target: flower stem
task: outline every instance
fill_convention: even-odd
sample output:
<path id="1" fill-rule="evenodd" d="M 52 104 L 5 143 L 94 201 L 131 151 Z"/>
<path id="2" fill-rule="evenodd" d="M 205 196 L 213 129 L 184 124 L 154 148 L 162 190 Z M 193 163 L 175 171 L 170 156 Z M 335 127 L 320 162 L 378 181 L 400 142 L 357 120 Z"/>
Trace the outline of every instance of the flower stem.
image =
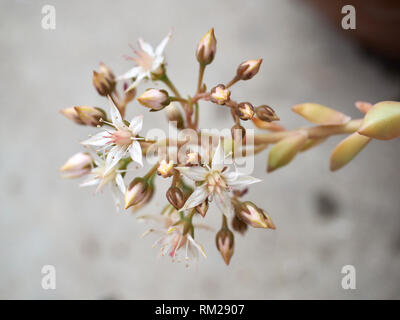
<path id="1" fill-rule="evenodd" d="M 197 89 L 197 93 L 200 93 L 202 84 L 203 82 L 204 73 L 206 65 L 202 64 L 199 64 L 199 69 L 198 80 Z"/>

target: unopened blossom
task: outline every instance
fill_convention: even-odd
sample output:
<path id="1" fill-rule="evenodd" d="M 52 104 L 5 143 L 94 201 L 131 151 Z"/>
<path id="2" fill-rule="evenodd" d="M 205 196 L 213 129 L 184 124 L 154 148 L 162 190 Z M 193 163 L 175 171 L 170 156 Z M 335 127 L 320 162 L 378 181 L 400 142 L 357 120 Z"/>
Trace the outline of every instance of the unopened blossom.
<path id="1" fill-rule="evenodd" d="M 262 59 L 258 59 L 256 60 L 250 60 L 242 62 L 239 66 L 237 70 L 237 77 L 242 80 L 248 80 L 254 77 L 258 72 L 261 64 L 263 60 Z"/>
<path id="2" fill-rule="evenodd" d="M 92 157 L 88 154 L 87 153 L 79 152 L 74 155 L 68 159 L 66 163 L 60 168 L 60 170 L 63 174 L 64 179 L 65 178 L 76 178 L 81 177 L 87 174 L 91 171 L 91 165 L 93 161 Z"/>
<path id="3" fill-rule="evenodd" d="M 152 89 L 148 89 L 139 97 L 137 99 L 142 105 L 149 108 L 153 111 L 157 111 L 161 110 L 170 104 L 170 98 L 167 91 L 166 90 L 158 89 L 150 88 Z"/>
<path id="4" fill-rule="evenodd" d="M 222 84 L 220 84 L 211 89 L 210 101 L 219 105 L 223 105 L 230 100 L 230 91 Z"/>
<path id="5" fill-rule="evenodd" d="M 230 265 L 229 264 L 234 252 L 234 235 L 228 228 L 224 227 L 217 233 L 216 238 L 216 245 L 226 265 Z"/>
<path id="6" fill-rule="evenodd" d="M 93 159 L 95 166 L 90 170 L 89 177 L 86 181 L 79 185 L 82 187 L 91 186 L 97 186 L 96 193 L 103 190 L 106 185 L 109 185 L 118 211 L 120 210 L 121 204 L 120 197 L 121 199 L 120 193 L 125 194 L 126 189 L 122 175 L 116 167 L 111 168 L 111 170 L 108 170 L 106 164 L 106 160 L 98 156 L 95 152 L 91 152 L 91 156 Z"/>
<path id="7" fill-rule="evenodd" d="M 255 113 L 254 108 L 251 103 L 247 102 L 241 102 L 243 103 L 239 103 L 235 110 L 236 114 L 240 117 L 240 119 L 245 121 L 253 118 L 254 114 Z"/>
<path id="8" fill-rule="evenodd" d="M 143 166 L 142 159 L 142 151 L 139 142 L 138 134 L 142 128 L 143 118 L 142 116 L 137 116 L 133 118 L 128 127 L 123 121 L 119 111 L 113 102 L 110 99 L 110 111 L 113 129 L 101 132 L 82 142 L 82 144 L 100 147 L 100 149 L 109 149 L 106 159 L 106 173 L 110 170 L 127 154 L 129 154 L 133 161 Z"/>
<path id="9" fill-rule="evenodd" d="M 215 197 L 218 205 L 223 214 L 231 215 L 233 211 L 230 194 L 231 189 L 248 185 L 261 181 L 261 180 L 235 171 L 231 173 L 224 165 L 225 154 L 220 140 L 212 159 L 211 166 L 176 167 L 184 176 L 196 182 L 196 186 L 194 190 L 183 206 L 182 210 L 193 208 L 202 203 L 208 199 L 211 201 Z"/>
<path id="10" fill-rule="evenodd" d="M 162 65 L 165 61 L 163 54 L 163 52 L 172 34 L 170 31 L 167 36 L 160 43 L 154 51 L 153 47 L 151 45 L 139 38 L 138 43 L 139 47 L 138 49 L 132 48 L 136 56 L 134 57 L 127 57 L 138 65 L 133 68 L 124 74 L 118 77 L 117 80 L 125 80 L 134 79 L 133 83 L 129 86 L 127 90 L 131 90 L 137 87 L 142 80 L 146 78 L 151 80 L 152 74 L 160 74 L 162 71 Z"/>
<path id="11" fill-rule="evenodd" d="M 237 216 L 238 218 L 247 224 L 255 228 L 276 229 L 275 225 L 269 215 L 266 211 L 259 208 L 253 203 L 249 201 L 241 203 L 240 210 L 236 210 Z"/>
<path id="12" fill-rule="evenodd" d="M 196 56 L 199 63 L 203 65 L 207 65 L 211 63 L 213 61 L 216 51 L 216 40 L 214 32 L 214 28 L 211 28 L 202 38 L 199 43 L 196 52 Z"/>

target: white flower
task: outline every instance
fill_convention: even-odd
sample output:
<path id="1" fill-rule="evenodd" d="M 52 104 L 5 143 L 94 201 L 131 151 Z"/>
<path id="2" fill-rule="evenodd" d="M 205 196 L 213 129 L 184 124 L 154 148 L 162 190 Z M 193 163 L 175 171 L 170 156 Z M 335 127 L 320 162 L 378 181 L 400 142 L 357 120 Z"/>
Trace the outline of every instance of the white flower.
<path id="1" fill-rule="evenodd" d="M 163 55 L 163 52 L 172 34 L 170 31 L 167 36 L 160 43 L 154 51 L 153 47 L 151 45 L 139 38 L 138 42 L 139 48 L 138 50 L 132 47 L 133 50 L 137 57 L 128 57 L 128 59 L 132 60 L 138 65 L 121 76 L 117 77 L 117 80 L 128 80 L 134 78 L 134 81 L 127 90 L 128 91 L 138 86 L 141 81 L 146 78 L 151 78 L 151 74 L 160 72 L 159 68 L 164 63 L 165 59 Z"/>
<path id="2" fill-rule="evenodd" d="M 118 171 L 116 167 L 114 167 L 110 170 L 106 171 L 106 161 L 98 156 L 95 152 L 91 152 L 91 155 L 96 166 L 92 168 L 89 174 L 90 176 L 87 180 L 80 185 L 81 187 L 92 186 L 97 185 L 96 192 L 103 190 L 105 185 L 109 185 L 118 211 L 121 207 L 120 192 L 124 195 L 126 191 L 126 189 L 122 175 Z"/>
<path id="3" fill-rule="evenodd" d="M 183 260 L 188 264 L 190 260 L 197 260 L 199 256 L 199 252 L 205 259 L 207 257 L 203 248 L 200 244 L 193 239 L 189 231 L 184 235 L 184 223 L 178 223 L 180 219 L 177 211 L 174 211 L 168 215 L 156 216 L 155 215 L 149 216 L 142 216 L 139 218 L 148 220 L 151 219 L 159 224 L 160 228 L 152 228 L 148 230 L 142 235 L 143 237 L 151 233 L 158 233 L 162 236 L 153 245 L 153 247 L 160 246 L 160 255 L 162 256 L 169 255 L 173 261 L 177 260 L 179 263 Z M 203 226 L 199 225 L 198 228 L 207 228 Z"/>
<path id="4" fill-rule="evenodd" d="M 176 167 L 184 176 L 196 182 L 201 182 L 201 184 L 195 188 L 193 192 L 187 200 L 181 210 L 193 208 L 202 203 L 207 199 L 212 200 L 215 196 L 217 199 L 217 204 L 222 212 L 223 213 L 229 215 L 233 215 L 233 209 L 229 193 L 232 187 L 240 187 L 252 184 L 262 180 L 237 172 L 229 172 L 224 165 L 224 161 L 225 157 L 223 148 L 220 141 L 219 142 L 212 159 L 211 169 L 209 166 L 203 167 L 199 166 L 191 167 Z"/>
<path id="5" fill-rule="evenodd" d="M 128 127 L 123 121 L 119 111 L 113 102 L 110 99 L 110 109 L 112 124 L 116 130 L 110 130 L 101 132 L 82 142 L 82 144 L 94 146 L 106 149 L 110 148 L 106 158 L 105 167 L 105 173 L 107 173 L 114 168 L 114 167 L 128 152 L 133 161 L 143 166 L 142 159 L 142 151 L 137 136 L 142 127 L 143 121 L 143 116 L 137 116 L 132 119 Z"/>

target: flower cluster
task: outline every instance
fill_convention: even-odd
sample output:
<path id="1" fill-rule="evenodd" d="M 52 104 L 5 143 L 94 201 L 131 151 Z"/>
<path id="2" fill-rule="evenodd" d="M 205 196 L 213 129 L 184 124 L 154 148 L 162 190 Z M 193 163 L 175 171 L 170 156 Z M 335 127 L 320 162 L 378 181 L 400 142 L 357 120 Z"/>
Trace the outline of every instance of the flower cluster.
<path id="1" fill-rule="evenodd" d="M 225 263 L 229 264 L 234 252 L 234 232 L 244 235 L 249 227 L 275 230 L 275 225 L 268 213 L 253 203 L 242 199 L 248 191 L 248 186 L 261 181 L 239 170 L 237 161 L 261 152 L 273 145 L 269 152 L 267 172 L 271 172 L 288 164 L 298 153 L 303 152 L 325 141 L 328 137 L 339 134 L 349 134 L 332 152 L 330 163 L 332 171 L 339 169 L 352 160 L 372 139 L 387 140 L 400 136 L 400 103 L 391 101 L 380 102 L 374 105 L 364 102 L 357 102 L 356 106 L 366 115 L 360 119 L 353 119 L 334 109 L 315 103 L 306 103 L 295 105 L 292 110 L 317 126 L 292 130 L 285 129 L 279 122 L 279 118 L 272 107 L 264 104 L 256 106 L 249 101 L 238 102 L 233 99 L 232 88 L 237 82 L 251 80 L 260 70 L 263 59 L 253 59 L 242 62 L 230 82 L 214 84 L 209 91 L 203 80 L 205 70 L 213 61 L 216 55 L 217 43 L 213 28 L 200 40 L 195 54 L 199 65 L 197 88 L 193 94 L 184 98 L 167 75 L 166 61 L 163 53 L 171 36 L 170 32 L 155 49 L 140 38 L 133 57 L 127 57 L 136 64 L 132 69 L 116 77 L 108 67 L 101 62 L 98 71 L 93 71 L 93 84 L 98 93 L 108 99 L 109 111 L 93 106 L 76 106 L 60 110 L 63 115 L 77 124 L 96 127 L 100 130 L 81 142 L 85 150 L 72 156 L 60 169 L 65 178 L 88 177 L 80 186 L 96 186 L 96 192 L 108 186 L 112 192 L 118 211 L 131 209 L 134 213 L 152 200 L 156 179 L 170 179 L 170 185 L 165 192 L 166 205 L 159 215 L 141 215 L 140 219 L 157 223 L 144 234 L 156 233 L 160 236 L 154 245 L 160 247 L 160 254 L 170 256 L 173 260 L 189 262 L 192 258 L 207 257 L 194 232 L 200 228 L 211 228 L 194 220 L 203 220 L 210 214 L 221 214 L 222 225 L 216 235 L 216 245 Z M 134 101 L 141 84 L 147 81 L 163 83 L 166 89 L 146 88 L 135 101 L 152 112 L 163 112 L 175 128 L 177 135 L 155 140 L 141 133 L 144 119 L 143 115 L 135 115 L 129 122 L 126 118 L 126 109 L 128 104 Z M 199 105 L 200 101 L 207 101 L 219 108 L 227 107 L 232 115 L 233 124 L 228 135 L 207 133 L 199 128 Z M 138 167 L 148 166 L 152 159 L 152 164 L 144 176 L 137 176 L 126 184 L 126 173 L 130 165 L 134 164 Z M 243 126 L 244 122 L 267 132 L 252 134 Z M 136 106 L 133 110 L 139 113 L 146 109 Z M 188 129 L 192 134 L 192 138 L 187 138 Z M 187 134 L 183 137 L 179 135 L 183 130 Z M 217 210 L 208 210 L 216 204 Z"/>

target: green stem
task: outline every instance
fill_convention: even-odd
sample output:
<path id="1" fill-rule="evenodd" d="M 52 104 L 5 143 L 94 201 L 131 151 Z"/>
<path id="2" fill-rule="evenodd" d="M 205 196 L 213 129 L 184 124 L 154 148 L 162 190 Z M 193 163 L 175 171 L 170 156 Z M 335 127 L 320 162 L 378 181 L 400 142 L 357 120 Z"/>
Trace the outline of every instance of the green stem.
<path id="1" fill-rule="evenodd" d="M 197 93 L 200 93 L 201 88 L 203 81 L 204 73 L 206 65 L 202 64 L 199 64 L 199 73 L 198 78 Z"/>

